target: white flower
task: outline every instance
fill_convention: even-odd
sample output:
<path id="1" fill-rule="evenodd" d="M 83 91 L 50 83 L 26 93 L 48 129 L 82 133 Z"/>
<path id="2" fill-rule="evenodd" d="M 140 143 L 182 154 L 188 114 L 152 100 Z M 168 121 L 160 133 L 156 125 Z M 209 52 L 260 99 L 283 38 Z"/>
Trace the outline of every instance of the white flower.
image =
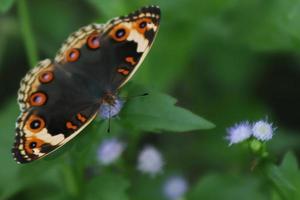
<path id="1" fill-rule="evenodd" d="M 120 99 L 116 99 L 114 104 L 112 105 L 111 105 L 107 103 L 105 103 L 101 104 L 100 108 L 99 109 L 99 114 L 102 119 L 108 119 L 113 117 L 117 115 L 121 110 L 123 106 L 124 102 Z"/>
<path id="2" fill-rule="evenodd" d="M 274 130 L 275 130 L 272 126 L 272 124 L 267 122 L 267 121 L 260 120 L 254 124 L 252 128 L 253 134 L 253 136 L 257 138 L 259 140 L 263 141 L 267 141 L 271 139 L 273 135 Z"/>
<path id="3" fill-rule="evenodd" d="M 124 150 L 125 148 L 125 144 L 121 142 L 117 139 L 115 138 L 111 138 L 113 139 L 105 139 L 100 145 L 97 152 L 98 159 L 100 163 L 104 165 L 108 165 L 112 163 L 118 159 Z"/>
<path id="4" fill-rule="evenodd" d="M 228 136 L 225 138 L 229 140 L 229 145 L 235 144 L 243 141 L 249 138 L 252 134 L 252 132 L 251 127 L 249 122 L 242 122 L 233 126 L 228 129 L 227 128 Z"/>
<path id="5" fill-rule="evenodd" d="M 163 191 L 166 197 L 171 200 L 178 200 L 182 198 L 186 192 L 188 188 L 188 184 L 186 180 L 182 177 L 178 176 L 176 176 L 169 178 L 165 183 L 163 189 Z"/>
<path id="6" fill-rule="evenodd" d="M 138 164 L 137 169 L 144 173 L 151 174 L 149 175 L 154 176 L 162 171 L 162 168 L 164 164 L 162 156 L 160 152 L 155 148 L 151 146 L 147 146 L 141 151 L 138 157 Z"/>

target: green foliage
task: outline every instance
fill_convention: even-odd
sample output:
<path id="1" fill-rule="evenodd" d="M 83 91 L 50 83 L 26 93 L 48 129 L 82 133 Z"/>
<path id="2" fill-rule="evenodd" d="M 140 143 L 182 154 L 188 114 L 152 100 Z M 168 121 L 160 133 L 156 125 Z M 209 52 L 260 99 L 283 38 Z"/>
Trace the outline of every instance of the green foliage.
<path id="1" fill-rule="evenodd" d="M 5 106 L 6 109 L 1 113 L 0 118 L 0 122 L 1 132 L 3 133 L 0 142 L 0 148 L 1 160 L 1 164 L 4 170 L 1 170 L 0 173 L 1 180 L 0 183 L 0 197 L 3 198 L 10 195 L 19 190 L 20 185 L 21 185 L 19 181 L 18 180 L 18 167 L 14 161 L 12 160 L 12 156 L 10 151 L 11 149 L 8 144 L 12 144 L 13 142 L 13 136 L 14 122 L 17 115 L 17 109 L 15 103 L 10 103 Z"/>
<path id="2" fill-rule="evenodd" d="M 129 188 L 129 184 L 128 180 L 119 175 L 106 173 L 91 180 L 89 182 L 86 186 L 87 188 L 87 194 L 85 199 L 91 199 L 91 200 L 95 199 L 96 196 L 98 198 L 96 199 L 114 200 L 118 200 L 122 199 L 127 200 L 129 199 L 126 193 L 127 189 Z"/>
<path id="3" fill-rule="evenodd" d="M 261 193 L 260 188 L 261 186 L 259 180 L 252 177 L 244 177 L 232 175 L 208 174 L 200 179 L 198 183 L 194 187 L 191 191 L 188 197 L 189 200 L 208 199 L 219 199 L 228 200 L 237 199 L 254 200 L 252 199 L 259 200 L 266 199 L 266 196 Z"/>
<path id="4" fill-rule="evenodd" d="M 13 5 L 14 1 L 15 0 L 0 0 L 0 14 L 3 13 L 7 12 Z"/>
<path id="5" fill-rule="evenodd" d="M 18 11 L 21 27 L 21 32 L 23 36 L 24 44 L 25 48 L 26 46 L 26 51 L 28 56 L 29 64 L 33 67 L 37 64 L 38 60 L 38 55 L 36 46 L 36 42 L 35 42 L 33 33 L 32 31 L 31 22 L 29 18 L 28 7 L 26 0 L 19 0 L 18 3 Z"/>
<path id="6" fill-rule="evenodd" d="M 135 176 L 131 178 L 133 187 L 130 187 L 128 192 L 131 198 L 132 199 L 136 199 L 151 200 L 155 199 L 156 200 L 165 200 L 165 198 L 162 191 L 163 191 L 162 187 L 163 185 L 164 177 L 154 177 L 156 178 L 145 176 L 146 175 L 141 175 L 139 176 Z"/>
<path id="7" fill-rule="evenodd" d="M 284 199 L 295 200 L 300 198 L 300 190 L 299 192 L 300 184 L 300 173 L 296 157 L 293 153 L 289 152 L 285 156 L 280 166 L 272 165 L 268 168 L 268 175 L 274 185 L 279 193 Z"/>

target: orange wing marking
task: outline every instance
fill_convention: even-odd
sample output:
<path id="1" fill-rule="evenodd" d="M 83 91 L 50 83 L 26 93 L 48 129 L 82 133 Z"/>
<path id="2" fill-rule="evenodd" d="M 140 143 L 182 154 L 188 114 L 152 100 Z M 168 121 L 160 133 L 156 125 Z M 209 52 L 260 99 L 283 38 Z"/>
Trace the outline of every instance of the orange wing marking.
<path id="1" fill-rule="evenodd" d="M 122 69 L 118 69 L 118 73 L 119 73 L 126 76 L 127 75 L 129 74 L 129 70 L 124 69 L 120 68 Z"/>
<path id="2" fill-rule="evenodd" d="M 126 62 L 130 63 L 131 65 L 135 65 L 136 63 L 136 62 L 133 57 L 127 57 L 125 58 Z"/>
<path id="3" fill-rule="evenodd" d="M 77 119 L 81 122 L 83 123 L 87 121 L 86 116 L 85 118 L 82 114 L 78 113 L 77 115 Z"/>
<path id="4" fill-rule="evenodd" d="M 67 122 L 66 125 L 67 128 L 69 129 L 76 130 L 78 127 L 77 126 L 72 124 L 71 122 Z"/>

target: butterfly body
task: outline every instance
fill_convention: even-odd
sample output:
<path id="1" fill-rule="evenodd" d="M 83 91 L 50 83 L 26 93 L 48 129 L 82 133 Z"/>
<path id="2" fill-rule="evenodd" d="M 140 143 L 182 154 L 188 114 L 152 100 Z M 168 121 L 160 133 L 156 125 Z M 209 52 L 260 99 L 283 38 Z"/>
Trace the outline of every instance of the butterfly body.
<path id="1" fill-rule="evenodd" d="M 96 116 L 101 105 L 107 105 L 114 106 L 117 102 L 117 92 L 132 76 L 137 70 L 150 48 L 158 30 L 160 15 L 160 11 L 158 7 L 154 6 L 145 7 L 126 16 L 113 19 L 104 25 L 94 24 L 84 27 L 70 36 L 63 45 L 53 61 L 49 59 L 43 60 L 24 77 L 19 90 L 18 97 L 21 113 L 17 121 L 16 130 L 16 140 L 12 150 L 15 160 L 20 163 L 27 163 L 45 156 L 57 149 L 73 138 L 85 128 Z"/>

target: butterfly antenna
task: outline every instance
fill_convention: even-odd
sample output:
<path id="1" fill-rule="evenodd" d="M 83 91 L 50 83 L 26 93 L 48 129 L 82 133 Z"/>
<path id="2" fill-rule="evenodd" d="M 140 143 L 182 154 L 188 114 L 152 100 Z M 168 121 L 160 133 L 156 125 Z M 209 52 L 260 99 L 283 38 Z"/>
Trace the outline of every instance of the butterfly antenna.
<path id="1" fill-rule="evenodd" d="M 142 93 L 144 94 L 134 95 L 134 96 L 120 97 L 121 99 L 127 101 L 127 100 L 139 97 L 147 96 L 150 94 L 148 93 Z"/>

